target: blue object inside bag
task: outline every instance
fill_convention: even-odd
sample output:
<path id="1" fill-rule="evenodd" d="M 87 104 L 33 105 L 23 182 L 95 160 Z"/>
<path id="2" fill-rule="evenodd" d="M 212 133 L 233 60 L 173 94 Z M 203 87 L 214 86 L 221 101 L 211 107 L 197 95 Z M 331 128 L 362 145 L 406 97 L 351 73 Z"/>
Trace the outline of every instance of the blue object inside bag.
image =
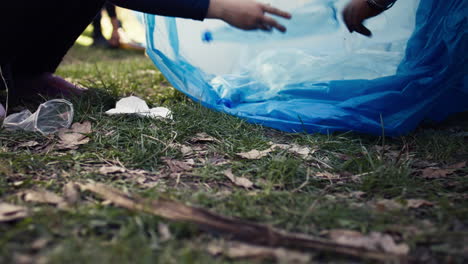
<path id="1" fill-rule="evenodd" d="M 210 108 L 243 118 L 249 121 L 289 132 L 326 133 L 337 131 L 352 131 L 381 135 L 384 128 L 386 135 L 396 136 L 408 133 L 424 120 L 441 121 L 452 113 L 468 111 L 468 78 L 467 53 L 468 49 L 467 26 L 468 2 L 463 0 L 400 0 L 387 12 L 368 21 L 367 26 L 375 33 L 371 39 L 347 32 L 340 15 L 348 0 L 276 0 L 267 2 L 293 13 L 293 20 L 278 19 L 288 27 L 288 33 L 253 31 L 240 31 L 220 21 L 208 20 L 204 22 L 148 15 L 144 15 L 147 28 L 147 53 L 173 86 L 195 100 Z"/>

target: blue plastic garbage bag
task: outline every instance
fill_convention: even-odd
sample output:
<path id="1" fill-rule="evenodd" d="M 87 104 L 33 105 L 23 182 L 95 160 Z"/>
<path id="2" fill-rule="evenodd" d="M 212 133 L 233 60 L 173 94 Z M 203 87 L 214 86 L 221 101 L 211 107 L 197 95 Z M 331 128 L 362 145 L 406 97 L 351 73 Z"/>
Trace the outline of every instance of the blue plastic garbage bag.
<path id="1" fill-rule="evenodd" d="M 243 118 L 251 122 L 290 132 L 327 133 L 335 131 L 354 131 L 380 135 L 385 128 L 385 135 L 397 136 L 408 133 L 424 120 L 440 121 L 451 114 L 468 110 L 467 22 L 468 2 L 464 0 L 400 0 L 393 8 L 382 15 L 369 20 L 367 26 L 375 33 L 372 39 L 348 33 L 340 15 L 348 0 L 276 0 L 269 3 L 292 12 L 292 21 L 280 21 L 288 26 L 288 33 L 247 32 L 235 29 L 220 21 L 208 20 L 201 22 L 189 20 L 146 15 L 147 37 L 147 52 L 155 64 L 172 84 L 176 88 L 207 107 Z"/>

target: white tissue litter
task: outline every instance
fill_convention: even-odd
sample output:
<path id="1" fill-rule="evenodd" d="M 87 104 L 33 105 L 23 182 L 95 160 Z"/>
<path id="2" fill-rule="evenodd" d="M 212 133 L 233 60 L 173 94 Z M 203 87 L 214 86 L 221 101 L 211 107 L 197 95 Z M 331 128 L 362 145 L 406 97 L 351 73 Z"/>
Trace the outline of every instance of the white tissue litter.
<path id="1" fill-rule="evenodd" d="M 3 127 L 7 130 L 21 130 L 34 132 L 38 132 L 44 135 L 52 134 L 63 128 L 69 128 L 73 120 L 74 111 L 72 103 L 66 100 L 60 99 L 55 99 L 46 102 L 40 105 L 35 113 L 32 113 L 28 110 L 13 114 L 6 117 L 3 123 Z"/>
<path id="2" fill-rule="evenodd" d="M 116 103 L 116 107 L 106 112 L 106 114 L 110 115 L 125 114 L 135 114 L 142 117 L 161 118 L 172 119 L 172 112 L 168 109 L 164 107 L 158 107 L 150 109 L 145 101 L 135 96 L 131 96 L 129 97 L 123 98 Z"/>

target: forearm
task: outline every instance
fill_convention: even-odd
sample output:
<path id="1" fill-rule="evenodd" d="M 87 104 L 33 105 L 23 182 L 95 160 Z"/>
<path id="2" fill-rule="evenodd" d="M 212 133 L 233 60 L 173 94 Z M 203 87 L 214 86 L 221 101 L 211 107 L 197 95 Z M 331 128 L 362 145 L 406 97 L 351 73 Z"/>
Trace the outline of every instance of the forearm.
<path id="1" fill-rule="evenodd" d="M 210 0 L 111 0 L 111 2 L 119 6 L 137 11 L 158 15 L 178 17 L 195 19 L 198 20 L 202 20 L 206 17 L 210 3 Z"/>

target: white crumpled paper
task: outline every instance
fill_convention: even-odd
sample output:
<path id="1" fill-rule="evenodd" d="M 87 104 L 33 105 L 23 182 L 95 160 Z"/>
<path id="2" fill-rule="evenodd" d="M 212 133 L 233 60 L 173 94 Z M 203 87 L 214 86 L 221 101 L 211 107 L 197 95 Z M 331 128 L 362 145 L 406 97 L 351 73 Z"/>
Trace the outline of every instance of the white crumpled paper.
<path id="1" fill-rule="evenodd" d="M 116 108 L 110 110 L 105 113 L 109 115 L 126 114 L 135 114 L 142 117 L 159 118 L 163 118 L 172 119 L 172 112 L 168 109 L 164 107 L 158 107 L 150 109 L 145 101 L 135 96 L 131 96 L 129 97 L 123 98 L 116 103 Z"/>

